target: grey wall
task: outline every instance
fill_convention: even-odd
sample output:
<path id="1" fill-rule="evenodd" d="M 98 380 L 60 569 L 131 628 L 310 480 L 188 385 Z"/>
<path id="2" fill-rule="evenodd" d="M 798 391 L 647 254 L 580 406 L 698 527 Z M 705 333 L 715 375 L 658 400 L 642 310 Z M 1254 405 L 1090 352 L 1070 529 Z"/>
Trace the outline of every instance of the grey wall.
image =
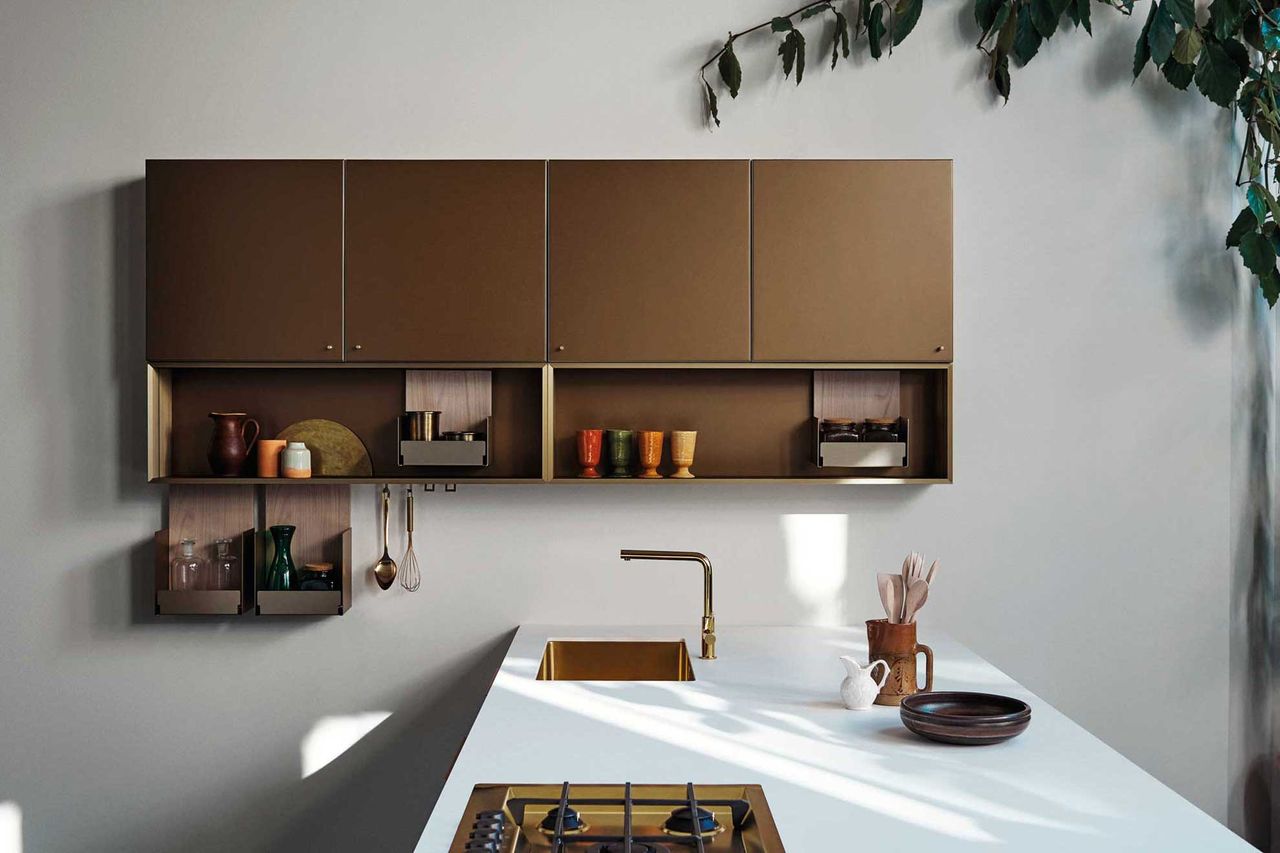
<path id="1" fill-rule="evenodd" d="M 1093 40 L 1079 32 L 1057 37 L 1014 82 L 1014 101 L 1003 107 L 987 93 L 967 4 L 934 5 L 892 60 L 826 72 L 815 48 L 803 87 L 774 80 L 769 39 L 744 47 L 747 94 L 723 105 L 724 128 L 705 132 L 693 73 L 721 33 L 781 11 L 777 2 L 278 2 L 3 2 L 0 6 L 0 369 L 3 505 L 0 530 L 0 804 L 0 821 L 20 814 L 26 851 L 348 847 L 361 839 L 394 850 L 414 840 L 510 629 L 518 623 L 694 619 L 698 581 L 686 568 L 619 564 L 617 546 L 699 548 L 717 560 L 721 623 L 854 622 L 876 614 L 873 576 L 919 548 L 946 563 L 924 626 L 948 629 L 1216 817 L 1228 815 L 1228 720 L 1233 266 L 1218 248 L 1234 204 L 1223 180 L 1234 167 L 1223 113 L 1147 79 L 1131 87 L 1128 69 L 1139 22 L 1098 7 Z M 419 594 L 381 594 L 362 576 L 348 616 L 316 621 L 161 622 L 148 615 L 149 536 L 162 522 L 162 490 L 143 484 L 141 179 L 145 157 L 954 157 L 956 164 L 956 485 L 930 488 L 707 488 L 666 494 L 640 489 L 470 488 L 422 501 L 425 580 Z M 331 764 L 302 779 L 302 742 L 374 712 L 391 716 Z M 374 560 L 375 490 L 354 491 L 357 562 Z M 911 222 L 902 222 L 902 252 L 912 251 Z M 1157 727 L 1144 709 L 1173 710 Z M 199 317 L 173 317 L 200 335 Z"/>

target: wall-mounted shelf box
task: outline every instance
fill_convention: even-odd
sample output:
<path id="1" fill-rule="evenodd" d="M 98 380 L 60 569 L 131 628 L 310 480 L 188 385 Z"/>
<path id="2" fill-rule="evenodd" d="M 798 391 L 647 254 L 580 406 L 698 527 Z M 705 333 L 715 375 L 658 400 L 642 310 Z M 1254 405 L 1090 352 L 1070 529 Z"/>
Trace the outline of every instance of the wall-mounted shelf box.
<path id="1" fill-rule="evenodd" d="M 155 551 L 157 584 L 155 610 L 156 615 L 240 615 L 253 609 L 253 568 L 256 563 L 254 530 L 244 530 L 237 539 L 236 555 L 242 568 L 238 590 L 174 590 L 169 588 L 169 567 L 174 551 L 170 538 L 170 530 L 166 528 L 155 533 Z"/>
<path id="2" fill-rule="evenodd" d="M 813 418 L 813 425 L 817 464 L 820 468 L 899 468 L 907 466 L 909 461 L 908 420 L 899 418 L 898 434 L 902 441 L 895 442 L 825 442 L 821 440 L 821 419 Z"/>
<path id="3" fill-rule="evenodd" d="M 319 616 L 342 615 L 350 609 L 352 584 L 351 575 L 351 529 L 347 528 L 339 534 L 337 546 L 340 550 L 340 560 L 335 563 L 335 569 L 340 571 L 341 587 L 337 590 L 300 590 L 278 591 L 261 589 L 257 592 L 256 611 L 258 615 L 308 615 Z M 269 565 L 271 552 L 270 537 L 265 531 L 259 534 L 265 546 L 260 549 L 264 556 L 256 576 L 261 577 L 264 569 Z M 302 563 L 295 559 L 298 569 L 302 569 Z"/>
<path id="4" fill-rule="evenodd" d="M 487 467 L 489 463 L 488 451 L 492 434 L 492 418 L 485 418 L 480 429 L 476 430 L 481 437 L 471 441 L 447 440 L 437 439 L 429 441 L 399 439 L 399 463 L 401 467 L 425 466 L 440 467 Z"/>

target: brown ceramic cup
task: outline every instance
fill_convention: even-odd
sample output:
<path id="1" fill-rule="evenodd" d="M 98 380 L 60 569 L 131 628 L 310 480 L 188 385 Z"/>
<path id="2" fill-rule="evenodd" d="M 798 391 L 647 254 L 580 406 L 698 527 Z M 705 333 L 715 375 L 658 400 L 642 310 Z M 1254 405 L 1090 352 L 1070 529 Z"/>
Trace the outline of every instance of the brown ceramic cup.
<path id="1" fill-rule="evenodd" d="M 866 621 L 870 662 L 882 658 L 890 667 L 889 675 L 875 700 L 875 704 L 895 706 L 899 705 L 905 697 L 920 692 L 931 692 L 933 682 L 933 654 L 931 648 L 916 641 L 917 627 L 916 623 L 891 624 L 886 618 Z M 920 653 L 925 655 L 925 683 L 923 687 L 918 685 L 917 658 Z"/>

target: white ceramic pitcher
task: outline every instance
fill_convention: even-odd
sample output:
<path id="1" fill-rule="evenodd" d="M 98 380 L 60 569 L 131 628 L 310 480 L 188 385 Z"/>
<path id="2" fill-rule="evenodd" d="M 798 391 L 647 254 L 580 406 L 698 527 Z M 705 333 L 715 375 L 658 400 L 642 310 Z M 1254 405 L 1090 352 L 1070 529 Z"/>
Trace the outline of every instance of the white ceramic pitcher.
<path id="1" fill-rule="evenodd" d="M 848 674 L 841 683 L 841 696 L 846 708 L 853 710 L 864 710 L 871 707 L 889 675 L 890 668 L 887 662 L 879 659 L 864 668 L 852 656 L 841 656 L 840 659 L 845 666 Z M 883 671 L 878 682 L 872 677 L 877 665 L 883 666 Z"/>

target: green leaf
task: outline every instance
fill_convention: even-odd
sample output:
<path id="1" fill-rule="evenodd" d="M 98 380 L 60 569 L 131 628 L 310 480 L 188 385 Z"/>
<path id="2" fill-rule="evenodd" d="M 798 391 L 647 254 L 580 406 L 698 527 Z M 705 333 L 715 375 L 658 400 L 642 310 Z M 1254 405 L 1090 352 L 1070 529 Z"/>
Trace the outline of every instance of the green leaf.
<path id="1" fill-rule="evenodd" d="M 1161 67 L 1161 71 L 1166 80 L 1177 89 L 1185 91 L 1192 82 L 1194 75 L 1194 66 L 1182 64 L 1173 58 L 1169 58 Z"/>
<path id="2" fill-rule="evenodd" d="M 995 18 L 993 22 L 991 30 L 984 34 L 982 40 L 986 40 L 991 34 L 1000 32 L 1007 23 L 1012 14 L 1012 3 L 1006 2 L 1001 5 L 997 10 Z"/>
<path id="3" fill-rule="evenodd" d="M 1241 0 L 1214 0 L 1209 9 L 1209 26 L 1213 34 L 1220 40 L 1232 37 L 1241 26 L 1242 20 Z"/>
<path id="4" fill-rule="evenodd" d="M 848 59 L 850 54 L 850 47 L 849 30 L 847 18 L 841 13 L 837 11 L 836 16 L 837 35 L 841 54 L 844 59 Z"/>
<path id="5" fill-rule="evenodd" d="M 1252 209 L 1247 206 L 1240 212 L 1227 233 L 1225 244 L 1227 248 L 1239 246 L 1241 237 L 1247 232 L 1256 230 L 1258 221 Z"/>
<path id="6" fill-rule="evenodd" d="M 1270 242 L 1259 231 L 1250 231 L 1242 235 L 1239 246 L 1241 256 L 1247 268 L 1256 275 L 1261 277 L 1269 273 L 1274 273 L 1276 262 L 1276 253 Z"/>
<path id="7" fill-rule="evenodd" d="M 1058 15 L 1052 0 L 1030 0 L 1031 10 L 1031 19 L 1037 30 L 1044 38 L 1050 38 L 1056 30 L 1058 21 Z"/>
<path id="8" fill-rule="evenodd" d="M 1246 14 L 1241 29 L 1241 33 L 1245 41 L 1248 45 L 1256 50 L 1261 51 L 1265 51 L 1259 17 L 1255 14 Z"/>
<path id="9" fill-rule="evenodd" d="M 773 17 L 771 24 L 772 32 L 779 33 L 788 32 L 793 30 L 793 25 L 790 19 L 786 17 Z"/>
<path id="10" fill-rule="evenodd" d="M 1251 65 L 1248 50 L 1242 43 L 1232 38 L 1218 40 L 1228 55 L 1236 64 L 1240 70 L 1242 79 L 1247 78 L 1251 71 Z"/>
<path id="11" fill-rule="evenodd" d="M 1032 23 L 1030 8 L 1023 4 L 1019 9 L 1015 35 L 1011 50 L 1013 57 L 1020 65 L 1025 66 L 1036 54 L 1042 43 L 1042 37 Z"/>
<path id="12" fill-rule="evenodd" d="M 1275 307 L 1278 298 L 1280 298 L 1280 275 L 1273 269 L 1271 272 L 1259 277 L 1259 286 L 1264 297 L 1271 308 Z"/>
<path id="13" fill-rule="evenodd" d="M 1280 28 L 1267 17 L 1263 17 L 1260 22 L 1260 26 L 1263 45 L 1266 50 L 1271 52 L 1280 51 Z"/>
<path id="14" fill-rule="evenodd" d="M 1090 36 L 1092 35 L 1091 24 L 1091 0 L 1077 0 L 1075 6 L 1078 19 Z"/>
<path id="15" fill-rule="evenodd" d="M 1273 221 L 1280 222 L 1280 204 L 1267 188 L 1264 184 L 1253 182 L 1251 188 L 1257 188 L 1257 194 L 1260 195 L 1267 209 L 1270 213 Z M 1266 217 L 1261 217 L 1258 221 L 1262 221 Z"/>
<path id="16" fill-rule="evenodd" d="M 1236 60 L 1222 43 L 1215 41 L 1208 41 L 1204 45 L 1199 57 L 1195 73 L 1195 80 L 1197 87 L 1208 99 L 1222 107 L 1228 107 L 1239 89 L 1244 75 Z"/>
<path id="17" fill-rule="evenodd" d="M 1009 17 L 1002 26 L 996 40 L 996 49 L 997 53 L 1003 56 L 1007 68 L 1007 60 L 1015 39 L 1017 24 L 1017 19 L 1014 17 Z"/>
<path id="18" fill-rule="evenodd" d="M 1268 213 L 1268 206 L 1266 200 L 1263 196 L 1265 189 L 1260 185 L 1256 183 L 1251 183 L 1246 192 L 1246 196 L 1249 207 L 1254 214 L 1257 221 L 1260 223 L 1265 221 Z"/>
<path id="19" fill-rule="evenodd" d="M 923 0 L 898 0 L 892 22 L 892 45 L 898 45 L 911 33 L 919 19 L 922 10 Z"/>
<path id="20" fill-rule="evenodd" d="M 871 11 L 868 27 L 871 57 L 878 60 L 882 54 L 881 41 L 886 33 L 886 29 L 883 20 L 883 13 L 884 7 L 882 3 L 877 3 Z"/>
<path id="21" fill-rule="evenodd" d="M 784 77 L 789 77 L 794 66 L 795 60 L 795 50 L 796 44 L 789 33 L 779 44 L 778 53 L 782 60 Z"/>
<path id="22" fill-rule="evenodd" d="M 1148 37 L 1151 59 L 1158 66 L 1163 65 L 1172 54 L 1174 43 L 1176 39 L 1175 24 L 1162 1 L 1157 7 L 1154 20 Z"/>
<path id="23" fill-rule="evenodd" d="M 710 84 L 704 80 L 705 93 L 707 97 L 707 105 L 709 114 L 717 127 L 721 124 L 718 113 L 718 104 L 716 95 Z"/>
<path id="24" fill-rule="evenodd" d="M 803 35 L 798 29 L 789 34 L 789 38 L 794 38 L 797 42 L 795 63 L 796 77 L 796 84 L 799 85 L 802 81 L 805 65 L 805 39 Z"/>
<path id="25" fill-rule="evenodd" d="M 1190 29 L 1196 26 L 1195 0 L 1163 0 L 1163 4 L 1173 20 L 1179 25 L 1184 28 Z"/>
<path id="26" fill-rule="evenodd" d="M 1194 66 L 1202 46 L 1202 40 L 1198 32 L 1194 29 L 1185 29 L 1178 33 L 1173 49 L 1172 56 L 1178 62 L 1187 66 Z"/>
<path id="27" fill-rule="evenodd" d="M 736 98 L 740 89 L 742 78 L 742 70 L 739 62 L 733 50 L 733 40 L 731 37 L 726 43 L 717 65 L 722 80 L 728 89 L 732 98 Z"/>
<path id="28" fill-rule="evenodd" d="M 822 5 L 812 6 L 804 10 L 800 16 L 801 20 L 805 20 L 816 15 L 821 14 L 829 9 L 834 9 L 828 4 L 820 4 Z"/>
<path id="29" fill-rule="evenodd" d="M 1261 230 L 1263 234 L 1271 244 L 1273 249 L 1280 253 L 1280 231 L 1275 222 L 1267 222 Z"/>
<path id="30" fill-rule="evenodd" d="M 993 78 L 997 91 L 1004 99 L 1005 103 L 1008 101 L 1011 89 L 1011 82 L 1008 65 L 1008 56 L 1001 51 L 998 51 Z"/>
<path id="31" fill-rule="evenodd" d="M 1151 58 L 1149 43 L 1149 36 L 1157 13 L 1157 5 L 1153 2 L 1148 16 L 1141 31 L 1136 45 L 1133 66 L 1133 76 L 1135 80 Z"/>
<path id="32" fill-rule="evenodd" d="M 985 34 L 992 28 L 998 9 L 1003 5 L 1007 5 L 1005 0 L 975 0 L 974 8 L 975 20 L 981 32 Z"/>

